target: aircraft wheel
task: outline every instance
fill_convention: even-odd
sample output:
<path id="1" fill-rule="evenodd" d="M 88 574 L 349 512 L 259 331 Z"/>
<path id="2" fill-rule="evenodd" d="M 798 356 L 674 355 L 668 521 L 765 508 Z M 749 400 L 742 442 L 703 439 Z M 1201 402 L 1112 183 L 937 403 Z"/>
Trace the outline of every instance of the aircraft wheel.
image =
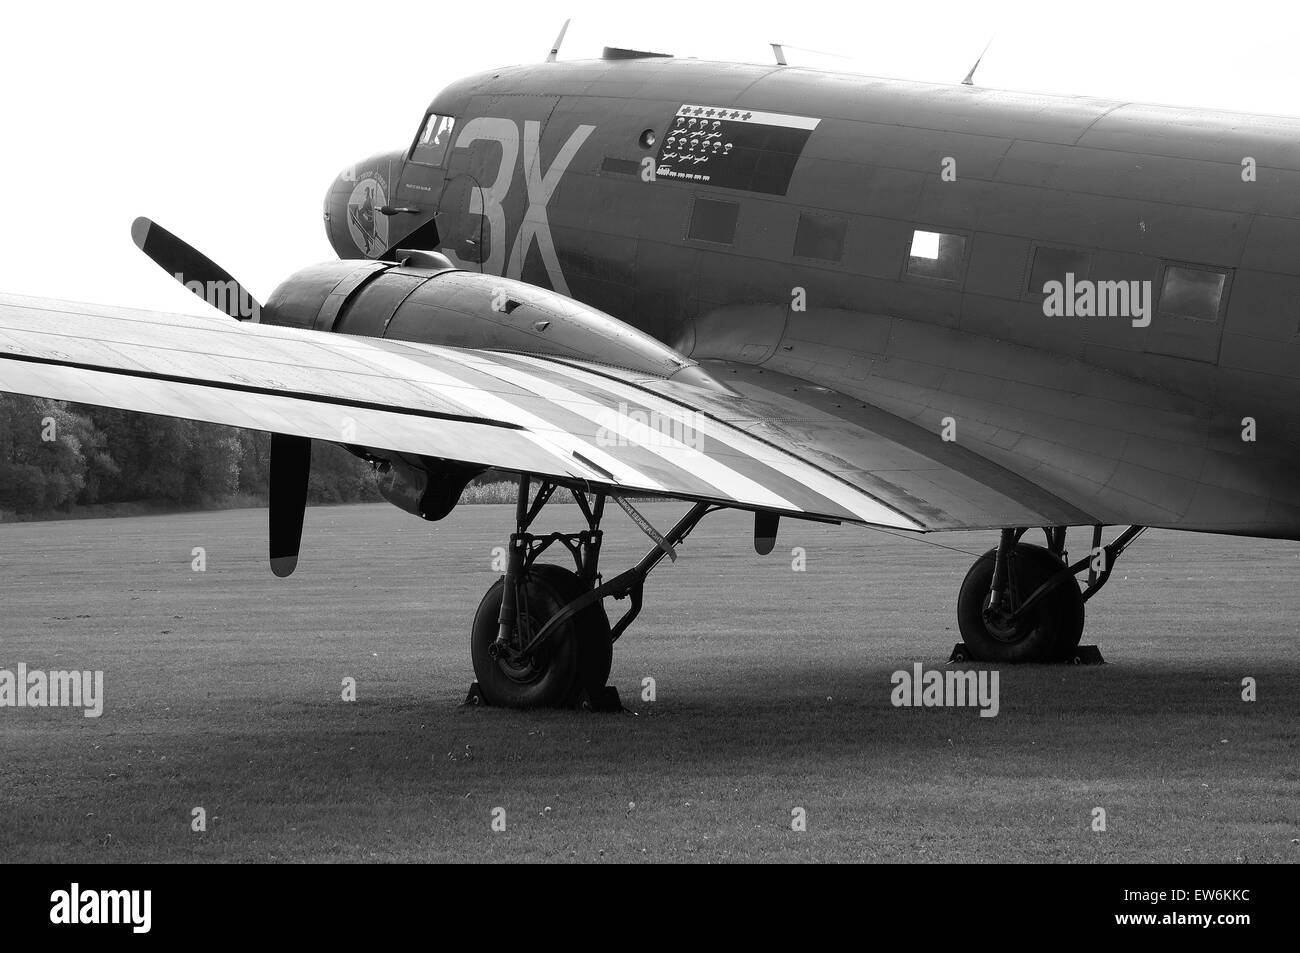
<path id="1" fill-rule="evenodd" d="M 494 657 L 491 651 L 498 634 L 498 621 L 504 590 L 504 578 L 497 580 L 484 596 L 475 615 L 471 636 L 471 655 L 476 678 L 484 700 L 488 705 L 515 708 L 562 707 L 571 702 L 579 676 L 579 654 L 573 619 L 568 622 L 529 660 L 511 660 L 506 652 Z M 537 632 L 568 600 L 534 567 L 526 573 L 520 599 L 526 599 L 526 610 L 533 633 Z"/>
<path id="2" fill-rule="evenodd" d="M 1053 590 L 1026 616 L 1012 626 L 1000 626 L 985 619 L 984 614 L 993 577 L 996 548 L 980 557 L 967 573 L 958 597 L 958 619 L 960 632 L 972 658 L 977 661 L 1012 664 L 1061 661 L 1072 656 L 1080 640 L 1084 624 L 1084 602 L 1076 583 L 1068 582 Z M 1049 578 L 1062 568 L 1061 561 L 1044 548 L 1019 542 L 1008 556 L 1008 591 L 1010 608 L 1015 609 Z"/>
<path id="3" fill-rule="evenodd" d="M 486 593 L 476 613 L 471 634 L 471 656 L 480 691 L 487 705 L 518 708 L 570 707 L 584 687 L 593 692 L 605 684 L 613 661 L 609 621 L 600 603 L 592 605 L 561 626 L 531 660 L 511 660 L 506 652 L 494 657 L 491 651 L 498 635 L 498 621 L 505 581 L 500 578 Z M 533 634 L 541 630 L 546 622 L 585 590 L 577 574 L 557 565 L 536 564 L 527 571 L 522 592 Z"/>
<path id="4" fill-rule="evenodd" d="M 579 676 L 575 691 L 575 699 L 579 690 L 586 689 L 593 696 L 607 684 L 611 669 L 613 648 L 610 622 L 602 603 L 597 602 L 583 610 L 575 618 L 579 648 Z M 551 564 L 538 564 L 533 568 L 558 591 L 566 604 L 581 596 L 588 588 L 576 573 L 562 566 Z"/>

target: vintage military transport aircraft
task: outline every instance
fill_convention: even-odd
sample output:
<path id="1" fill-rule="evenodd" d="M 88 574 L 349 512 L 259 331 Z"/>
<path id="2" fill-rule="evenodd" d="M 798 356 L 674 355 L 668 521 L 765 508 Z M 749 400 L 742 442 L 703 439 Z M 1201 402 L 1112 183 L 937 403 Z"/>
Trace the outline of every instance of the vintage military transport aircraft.
<path id="1" fill-rule="evenodd" d="M 297 564 L 312 440 L 337 442 L 377 468 L 387 499 L 427 521 L 446 517 L 471 479 L 489 469 L 518 476 L 518 512 L 505 573 L 484 598 L 471 627 L 473 667 L 487 703 L 562 706 L 605 685 L 614 643 L 640 610 L 645 577 L 712 510 L 752 510 L 758 551 L 772 550 L 781 517 L 864 524 L 896 531 L 999 530 L 998 544 L 973 564 L 957 596 L 960 632 L 973 658 L 1003 663 L 1065 659 L 1079 645 L 1086 601 L 1105 584 L 1118 556 L 1145 527 L 1300 540 L 1300 120 L 891 81 L 790 67 L 715 63 L 609 48 L 601 59 L 504 68 L 458 82 L 433 99 L 409 145 L 348 168 L 327 191 L 324 224 L 339 259 L 295 273 L 260 306 L 216 263 L 143 218 L 132 229 L 143 252 L 227 316 L 206 318 L 0 296 L 0 390 L 272 432 L 271 568 L 284 576 Z M 654 545 L 641 563 L 607 579 L 599 573 L 603 507 L 649 495 L 685 500 L 688 512 L 663 535 L 639 519 Z M 558 487 L 574 491 L 586 528 L 541 536 L 530 528 Z M 1075 563 L 1065 557 L 1066 528 L 1089 527 L 1091 550 Z M 631 601 L 614 626 L 605 613 L 605 598 Z M 538 561 L 563 546 L 576 568 Z M 1027 529 L 1042 528 L 1046 546 L 1024 541 Z"/>

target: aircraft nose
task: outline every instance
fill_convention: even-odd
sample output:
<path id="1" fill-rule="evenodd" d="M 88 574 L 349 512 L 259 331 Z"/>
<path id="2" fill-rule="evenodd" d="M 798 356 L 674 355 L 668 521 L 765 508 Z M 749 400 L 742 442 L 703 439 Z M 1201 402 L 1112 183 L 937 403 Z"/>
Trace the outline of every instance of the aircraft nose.
<path id="1" fill-rule="evenodd" d="M 331 245 L 341 259 L 381 258 L 394 246 L 390 238 L 390 223 L 393 207 L 390 203 L 402 163 L 402 152 L 378 154 L 346 168 L 334 179 L 325 196 L 323 214 L 326 233 Z"/>

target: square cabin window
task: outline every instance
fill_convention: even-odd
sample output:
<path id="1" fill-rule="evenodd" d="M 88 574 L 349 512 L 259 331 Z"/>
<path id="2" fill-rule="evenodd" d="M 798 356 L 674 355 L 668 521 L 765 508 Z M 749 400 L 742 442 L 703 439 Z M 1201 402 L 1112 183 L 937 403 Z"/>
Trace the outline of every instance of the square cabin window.
<path id="1" fill-rule="evenodd" d="M 711 200 L 700 198 L 695 202 L 688 230 L 688 238 L 722 244 L 733 244 L 737 223 L 739 206 L 735 203 Z"/>
<path id="2" fill-rule="evenodd" d="M 1166 264 L 1161 287 L 1158 311 L 1163 314 L 1172 315 L 1203 321 L 1216 321 L 1220 316 L 1227 286 L 1227 272 L 1210 268 Z"/>
<path id="3" fill-rule="evenodd" d="M 1065 283 L 1067 274 L 1072 274 L 1077 281 L 1090 278 L 1092 256 L 1088 252 L 1058 247 L 1040 246 L 1035 250 L 1027 292 L 1031 296 L 1046 296 L 1044 288 L 1047 283 L 1054 281 Z"/>
<path id="4" fill-rule="evenodd" d="M 966 239 L 960 235 L 919 230 L 914 230 L 907 267 L 907 276 L 955 282 L 960 279 L 964 258 Z"/>
<path id="5" fill-rule="evenodd" d="M 805 213 L 801 213 L 798 222 L 793 253 L 795 257 L 814 259 L 831 262 L 837 262 L 841 260 L 846 229 L 845 221 Z"/>

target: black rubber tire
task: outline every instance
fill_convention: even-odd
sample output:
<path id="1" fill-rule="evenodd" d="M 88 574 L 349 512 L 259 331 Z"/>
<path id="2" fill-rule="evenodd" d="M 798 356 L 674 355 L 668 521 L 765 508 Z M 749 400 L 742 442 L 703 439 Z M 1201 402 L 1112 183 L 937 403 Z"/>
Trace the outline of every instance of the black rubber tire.
<path id="1" fill-rule="evenodd" d="M 566 707 L 571 704 L 577 692 L 580 673 L 579 641 L 576 636 L 576 619 L 568 622 L 550 638 L 530 667 L 515 669 L 502 660 L 492 658 L 488 650 L 498 635 L 498 621 L 504 588 L 504 577 L 497 580 L 484 596 L 475 615 L 471 635 L 471 654 L 475 675 L 483 698 L 487 705 L 516 708 Z M 568 601 L 567 596 L 534 567 L 526 574 L 524 588 L 528 602 L 528 612 L 535 633 Z"/>
<path id="2" fill-rule="evenodd" d="M 593 697 L 607 684 L 612 666 L 613 648 L 610 622 L 601 601 L 586 608 L 575 617 L 579 650 L 579 676 L 574 695 L 584 689 Z M 588 588 L 576 572 L 555 564 L 535 564 L 533 568 L 556 589 L 566 603 L 578 598 Z"/>
<path id="3" fill-rule="evenodd" d="M 1010 664 L 1059 662 L 1072 657 L 1080 641 L 1085 619 L 1083 598 L 1076 582 L 1070 580 L 1052 591 L 1013 632 L 999 635 L 990 631 L 983 616 L 993 576 L 996 550 L 991 550 L 976 561 L 965 577 L 958 597 L 958 619 L 960 632 L 972 658 L 977 661 Z M 1016 607 L 1064 565 L 1048 549 L 1020 542 L 1010 554 L 1008 574 L 1012 608 Z"/>

